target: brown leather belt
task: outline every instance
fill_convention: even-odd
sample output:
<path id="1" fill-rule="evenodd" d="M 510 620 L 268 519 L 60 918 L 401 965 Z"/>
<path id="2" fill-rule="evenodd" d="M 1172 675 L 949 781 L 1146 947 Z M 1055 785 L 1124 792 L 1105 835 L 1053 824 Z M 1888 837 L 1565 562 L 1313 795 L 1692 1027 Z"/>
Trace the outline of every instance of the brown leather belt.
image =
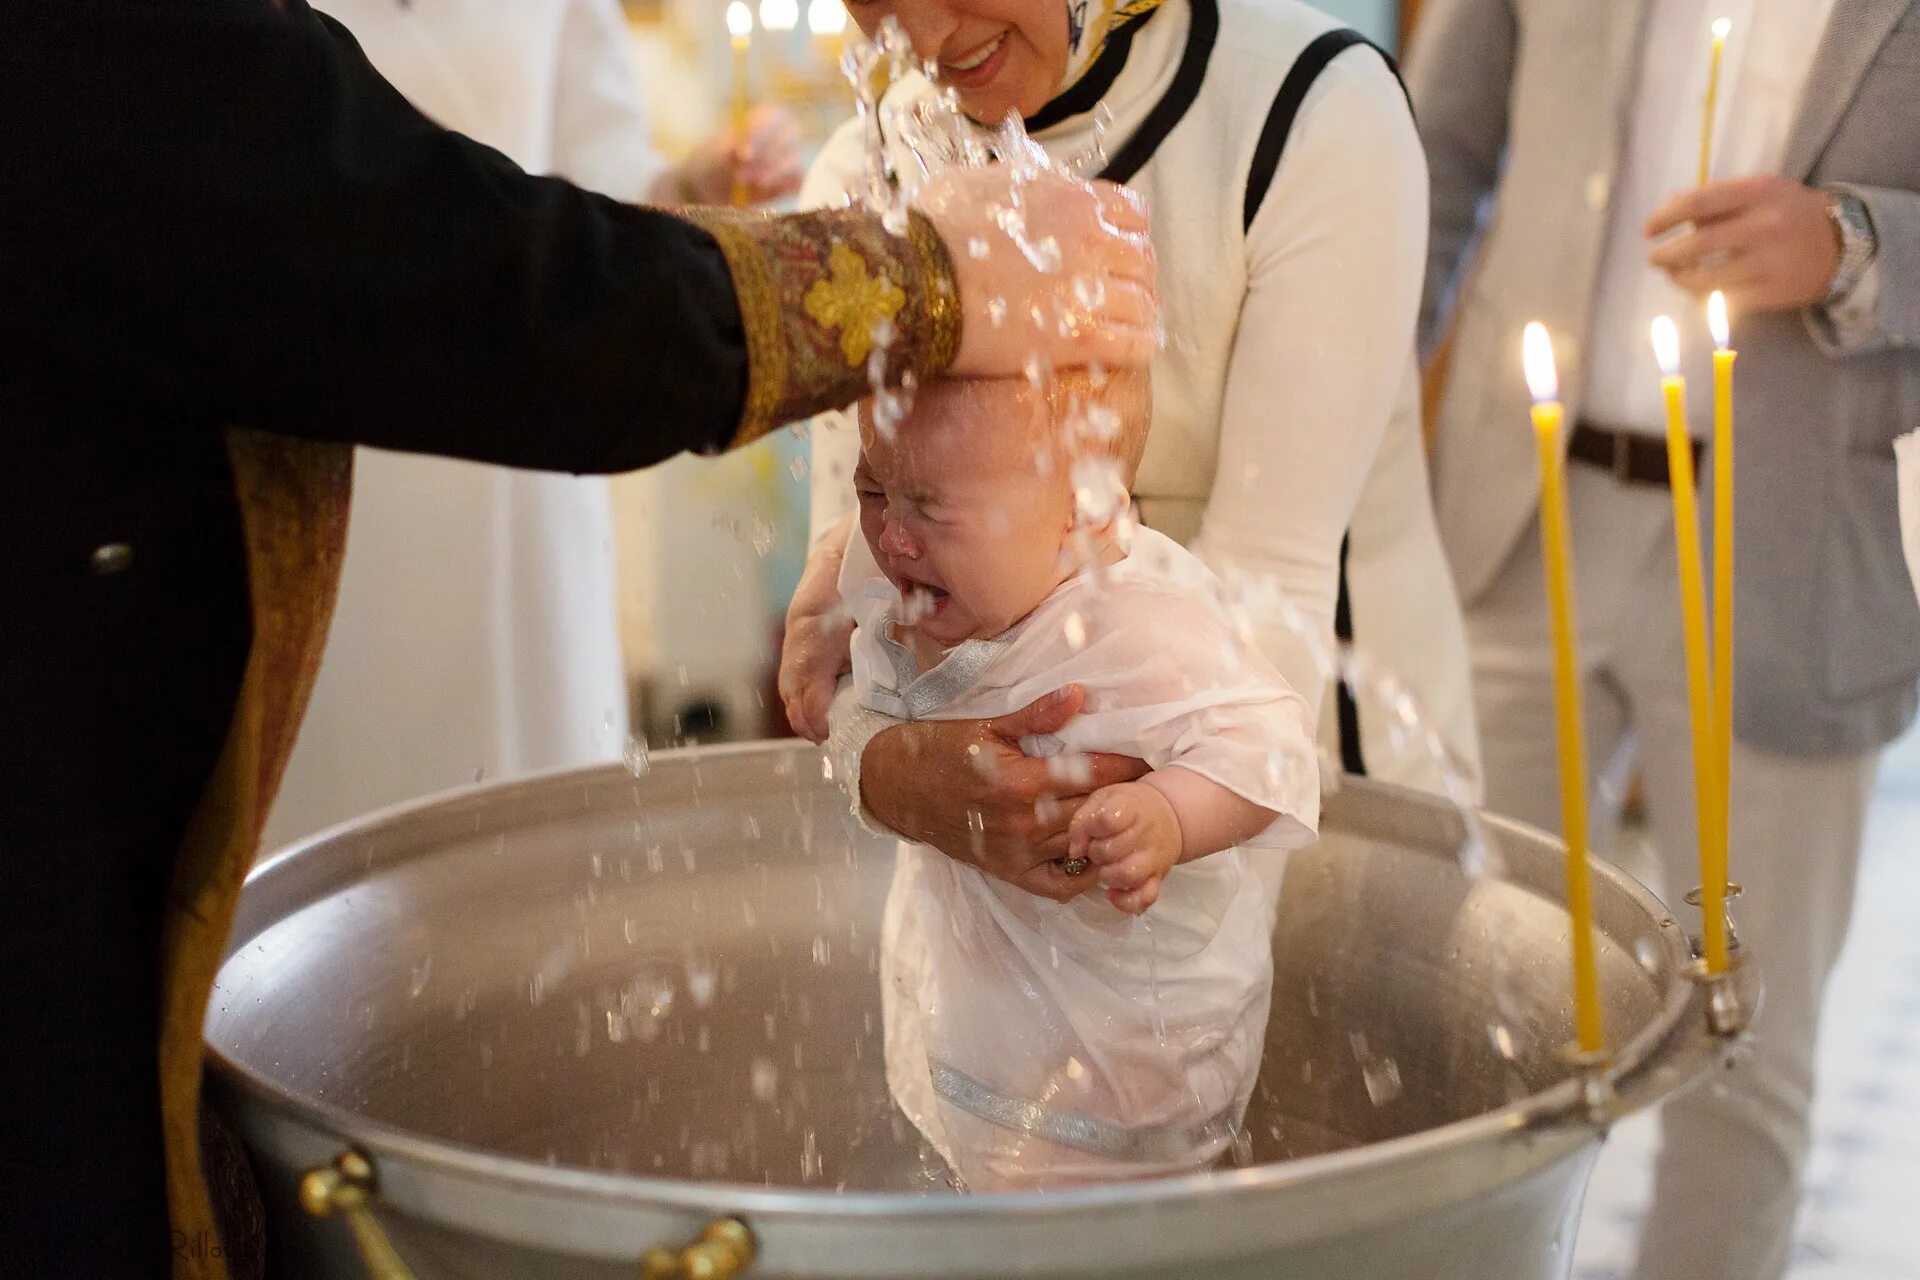
<path id="1" fill-rule="evenodd" d="M 1580 422 L 1571 431 L 1568 442 L 1568 458 L 1610 471 L 1621 483 L 1670 487 L 1671 481 L 1667 443 L 1664 438 L 1639 432 L 1615 430 Z M 1691 453 L 1697 478 L 1702 445 L 1697 440 L 1691 442 Z"/>

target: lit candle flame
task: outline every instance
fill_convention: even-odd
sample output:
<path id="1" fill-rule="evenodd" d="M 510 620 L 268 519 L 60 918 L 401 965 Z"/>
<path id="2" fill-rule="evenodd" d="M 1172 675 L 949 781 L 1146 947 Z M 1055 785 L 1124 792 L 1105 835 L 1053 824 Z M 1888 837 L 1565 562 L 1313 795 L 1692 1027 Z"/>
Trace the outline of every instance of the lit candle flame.
<path id="1" fill-rule="evenodd" d="M 1554 400 L 1558 393 L 1557 373 L 1551 339 L 1544 325 L 1538 322 L 1529 322 L 1525 327 L 1523 335 L 1523 362 L 1527 384 L 1536 404 Z"/>
<path id="2" fill-rule="evenodd" d="M 759 8 L 760 25 L 769 32 L 780 33 L 793 31 L 799 20 L 798 0 L 761 0 Z"/>
<path id="3" fill-rule="evenodd" d="M 848 16 L 843 0 L 811 0 L 807 12 L 808 30 L 815 36 L 838 36 L 844 32 Z"/>
<path id="4" fill-rule="evenodd" d="M 1710 294 L 1707 306 L 1708 324 L 1718 350 L 1727 350 L 1730 346 L 1730 327 L 1725 297 L 1721 291 L 1716 290 Z"/>
<path id="5" fill-rule="evenodd" d="M 743 41 L 751 36 L 753 28 L 753 15 L 747 4 L 740 0 L 732 0 L 726 11 L 726 20 L 729 33 L 736 42 Z"/>
<path id="6" fill-rule="evenodd" d="M 1661 315 L 1652 320 L 1651 337 L 1656 359 L 1664 376 L 1673 377 L 1678 376 L 1680 371 L 1680 350 L 1678 333 L 1674 322 L 1669 316 Z"/>
<path id="7" fill-rule="evenodd" d="M 1711 29 L 1715 40 L 1724 42 L 1728 38 L 1731 28 L 1731 20 L 1725 16 L 1714 21 Z"/>

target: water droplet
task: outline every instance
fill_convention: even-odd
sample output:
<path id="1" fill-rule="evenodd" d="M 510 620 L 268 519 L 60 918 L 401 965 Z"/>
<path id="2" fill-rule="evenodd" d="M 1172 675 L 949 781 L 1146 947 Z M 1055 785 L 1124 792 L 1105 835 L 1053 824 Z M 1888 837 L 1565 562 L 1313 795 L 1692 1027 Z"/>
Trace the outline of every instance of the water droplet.
<path id="1" fill-rule="evenodd" d="M 1104 306 L 1106 298 L 1104 281 L 1102 277 L 1077 274 L 1071 280 L 1071 289 L 1075 301 L 1089 312 L 1096 312 Z"/>
<path id="2" fill-rule="evenodd" d="M 1045 758 L 1049 779 L 1071 786 L 1087 787 L 1092 782 L 1092 761 L 1086 754 L 1074 752 L 1065 752 Z"/>
<path id="3" fill-rule="evenodd" d="M 424 990 L 429 980 L 432 969 L 432 956 L 428 955 L 412 970 L 409 984 L 408 993 L 410 998 L 417 998 Z"/>
<path id="4" fill-rule="evenodd" d="M 1078 651 L 1086 645 L 1086 626 L 1081 614 L 1076 611 L 1068 614 L 1063 626 L 1064 638 L 1071 649 Z"/>
<path id="5" fill-rule="evenodd" d="M 1230 1160 L 1234 1166 L 1242 1168 L 1251 1167 L 1254 1162 L 1252 1135 L 1246 1129 L 1239 1129 L 1234 1132 L 1230 1146 Z"/>
<path id="6" fill-rule="evenodd" d="M 696 1008 L 706 1009 L 712 1005 L 718 985 L 718 971 L 710 961 L 689 957 L 686 961 L 686 973 L 688 994 Z"/>
<path id="7" fill-rule="evenodd" d="M 803 1135 L 802 1164 L 801 1175 L 803 1182 L 810 1182 L 820 1177 L 823 1171 L 823 1164 L 815 1131 L 809 1127 Z"/>
<path id="8" fill-rule="evenodd" d="M 750 1075 L 752 1094 L 758 1101 L 770 1103 L 776 1100 L 778 1083 L 778 1069 L 771 1060 L 764 1058 L 755 1058 L 751 1064 Z"/>
<path id="9" fill-rule="evenodd" d="M 1370 1099 L 1376 1107 L 1383 1106 L 1401 1095 L 1403 1088 L 1397 1062 L 1391 1057 L 1373 1055 L 1363 1032 L 1349 1032 L 1349 1039 L 1354 1055 L 1361 1068 L 1363 1083 Z"/>

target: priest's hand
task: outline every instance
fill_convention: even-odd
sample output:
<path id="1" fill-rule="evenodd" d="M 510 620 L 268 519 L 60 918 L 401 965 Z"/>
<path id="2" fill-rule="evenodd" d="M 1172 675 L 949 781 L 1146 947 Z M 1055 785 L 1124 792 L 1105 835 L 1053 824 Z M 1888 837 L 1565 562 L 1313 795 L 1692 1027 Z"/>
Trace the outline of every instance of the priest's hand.
<path id="1" fill-rule="evenodd" d="M 1793 309 L 1818 304 L 1826 298 L 1841 256 L 1839 234 L 1828 214 L 1827 194 L 1778 175 L 1756 175 L 1711 183 L 1673 196 L 1650 216 L 1644 232 L 1652 240 L 1686 228 L 1653 246 L 1648 260 L 1683 289 L 1700 297 L 1721 289 L 1735 310 L 1765 311 Z"/>
<path id="2" fill-rule="evenodd" d="M 1084 692 L 1071 685 L 1016 712 L 988 721 L 915 721 L 882 731 L 868 744 L 861 758 L 861 804 L 882 824 L 910 839 L 931 845 L 952 858 L 1040 896 L 1064 902 L 1100 886 L 1094 874 L 1068 875 L 1059 861 L 1067 856 L 1070 822 L 1088 796 L 1106 786 L 1139 778 L 1148 771 L 1142 760 L 1097 753 L 1079 757 L 1074 769 L 1061 769 L 1057 762 L 1025 756 L 1018 745 L 1023 736 L 1056 733 L 1082 709 Z"/>
<path id="3" fill-rule="evenodd" d="M 826 741 L 830 730 L 829 713 L 840 676 L 850 669 L 849 641 L 855 624 L 839 600 L 838 579 L 853 521 L 851 514 L 823 536 L 810 555 L 787 613 L 778 673 L 778 689 L 790 726 L 802 736 L 817 743 Z"/>
<path id="4" fill-rule="evenodd" d="M 948 168 L 931 177 L 915 205 L 939 231 L 953 262 L 963 314 L 961 341 L 951 372 L 964 376 L 1014 376 L 1036 352 L 1059 368 L 1096 363 L 1120 366 L 1145 364 L 1160 347 L 1154 259 L 1145 204 L 1135 193 L 1109 183 L 1083 183 L 1046 172 L 1019 180 L 1009 166 Z"/>

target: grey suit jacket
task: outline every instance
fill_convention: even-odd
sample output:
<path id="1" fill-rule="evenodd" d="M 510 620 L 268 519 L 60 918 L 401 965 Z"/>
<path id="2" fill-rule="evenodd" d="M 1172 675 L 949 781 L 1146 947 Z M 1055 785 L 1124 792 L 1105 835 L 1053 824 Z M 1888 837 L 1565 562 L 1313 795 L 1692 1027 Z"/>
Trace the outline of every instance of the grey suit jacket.
<path id="1" fill-rule="evenodd" d="M 1847 185 L 1867 202 L 1879 236 L 1882 285 L 1874 331 L 1843 344 L 1818 309 L 1738 318 L 1735 733 L 1754 745 L 1809 755 L 1853 752 L 1886 743 L 1911 721 L 1920 671 L 1920 615 L 1902 562 L 1892 438 L 1920 426 L 1920 0 L 1837 0 L 1791 134 L 1784 173 L 1814 185 Z M 1539 489 L 1519 353 L 1524 322 L 1539 318 L 1555 332 L 1564 386 L 1577 390 L 1614 176 L 1626 138 L 1629 102 L 1649 0 L 1429 0 L 1406 69 L 1433 175 L 1432 228 L 1422 342 L 1457 319 L 1448 385 L 1439 411 L 1434 470 L 1437 512 L 1463 600 L 1481 594 L 1532 524 Z"/>

